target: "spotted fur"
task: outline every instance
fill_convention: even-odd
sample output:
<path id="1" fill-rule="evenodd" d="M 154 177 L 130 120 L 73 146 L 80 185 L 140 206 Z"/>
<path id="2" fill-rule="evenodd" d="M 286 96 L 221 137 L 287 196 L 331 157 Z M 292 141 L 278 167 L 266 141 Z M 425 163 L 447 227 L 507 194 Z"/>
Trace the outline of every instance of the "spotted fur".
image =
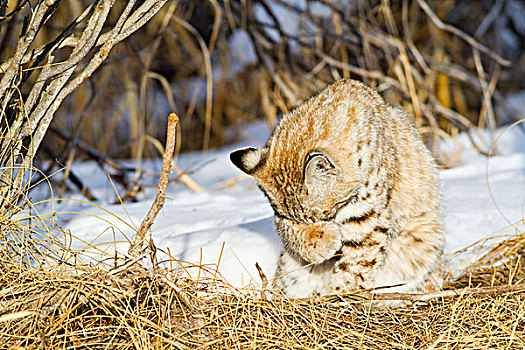
<path id="1" fill-rule="evenodd" d="M 442 282 L 443 233 L 440 212 L 441 199 L 435 162 L 408 116 L 400 110 L 386 104 L 376 91 L 357 81 L 343 79 L 334 83 L 283 117 L 263 149 L 245 148 L 231 153 L 231 161 L 243 171 L 253 177 L 270 202 L 275 214 L 275 226 L 284 246 L 278 263 L 274 286 L 292 297 L 303 297 L 314 294 L 326 294 L 361 289 L 379 288 L 383 291 L 422 292 L 438 289 Z"/>

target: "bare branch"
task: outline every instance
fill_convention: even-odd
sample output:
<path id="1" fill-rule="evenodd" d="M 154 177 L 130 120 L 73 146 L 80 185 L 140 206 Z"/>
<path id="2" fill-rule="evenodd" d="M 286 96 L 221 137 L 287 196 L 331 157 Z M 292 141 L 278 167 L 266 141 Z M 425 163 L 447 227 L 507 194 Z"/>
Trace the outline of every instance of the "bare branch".
<path id="1" fill-rule="evenodd" d="M 147 22 L 157 13 L 167 0 L 156 1 L 147 0 L 134 10 L 136 0 L 128 1 L 112 30 L 102 38 L 100 34 L 115 0 L 98 1 L 88 7 L 53 41 L 35 52 L 26 53 L 37 32 L 49 14 L 49 9 L 54 1 L 39 1 L 39 7 L 34 15 L 28 31 L 19 42 L 14 56 L 1 67 L 8 67 L 2 78 L 0 93 L 2 97 L 2 115 L 5 115 L 5 110 L 13 95 L 13 80 L 19 72 L 19 68 L 24 60 L 30 60 L 36 56 L 32 66 L 36 65 L 47 55 L 47 63 L 41 70 L 24 103 L 22 114 L 14 120 L 4 133 L 0 148 L 3 152 L 1 162 L 4 166 L 2 173 L 3 186 L 11 184 L 15 187 L 21 184 L 24 176 L 51 122 L 56 111 L 64 99 L 92 74 L 108 56 L 112 48 Z M 55 62 L 53 51 L 66 45 L 74 46 L 67 60 Z M 75 73 L 79 63 L 87 57 L 97 45 L 101 45 L 96 53 L 79 73 Z M 87 17 L 86 25 L 78 39 L 73 39 L 70 32 Z M 30 141 L 27 149 L 23 151 L 21 141 L 30 136 Z M 20 169 L 12 183 L 11 181 L 15 169 Z M 24 153 L 21 164 L 14 165 L 19 161 L 21 153 Z M 24 78 L 17 84 L 24 84 Z"/>
<path id="2" fill-rule="evenodd" d="M 15 53 L 11 62 L 0 82 L 0 97 L 3 97 L 7 89 L 13 82 L 14 78 L 18 72 L 21 60 L 33 41 L 39 29 L 47 11 L 53 2 L 51 1 L 43 1 L 38 4 L 38 7 L 33 14 L 29 27 L 25 35 L 19 41 Z M 4 100 L 9 100 L 10 95 L 7 95 Z"/>
<path id="3" fill-rule="evenodd" d="M 505 59 L 477 41 L 474 38 L 455 27 L 444 23 L 439 19 L 429 6 L 424 0 L 417 0 L 418 3 L 423 10 L 429 17 L 436 26 L 441 29 L 449 32 L 465 40 L 468 44 L 491 57 L 503 66 L 510 66 L 511 62 Z"/>
<path id="4" fill-rule="evenodd" d="M 445 290 L 429 293 L 412 294 L 410 293 L 359 293 L 348 295 L 371 300 L 404 300 L 416 302 L 419 301 L 428 301 L 439 298 L 461 297 L 467 295 L 493 295 L 525 291 L 525 285 L 504 285 L 500 286 L 485 287 L 473 288 L 466 288 L 455 290 Z"/>
<path id="5" fill-rule="evenodd" d="M 164 204 L 170 169 L 172 166 L 172 159 L 175 146 L 175 141 L 176 127 L 178 120 L 176 113 L 171 113 L 168 118 L 167 134 L 166 145 L 163 160 L 162 168 L 156 197 L 148 213 L 142 222 L 140 227 L 138 230 L 135 238 L 131 244 L 128 253 L 133 259 L 135 259 L 140 256 L 144 245 L 147 242 L 146 235 L 153 223 L 158 213 L 162 208 Z"/>

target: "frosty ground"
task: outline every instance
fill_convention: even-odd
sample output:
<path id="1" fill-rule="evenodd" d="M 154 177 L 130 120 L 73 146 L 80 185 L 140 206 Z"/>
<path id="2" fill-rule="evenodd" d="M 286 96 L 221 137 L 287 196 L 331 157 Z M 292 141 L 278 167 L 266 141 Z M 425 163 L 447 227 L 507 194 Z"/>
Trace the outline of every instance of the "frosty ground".
<path id="1" fill-rule="evenodd" d="M 270 132 L 264 123 L 249 125 L 243 132 L 243 142 L 214 151 L 181 154 L 175 162 L 180 169 L 195 170 L 189 176 L 205 190 L 201 194 L 188 189 L 180 183 L 173 183 L 169 186 L 165 204 L 153 227 L 152 237 L 157 247 L 169 253 L 184 265 L 207 265 L 212 274 L 222 277 L 229 284 L 235 287 L 261 284 L 261 280 L 255 266 L 257 261 L 268 278 L 272 278 L 281 248 L 281 243 L 273 227 L 273 213 L 266 199 L 251 179 L 243 176 L 229 161 L 229 153 L 236 148 L 249 145 L 259 147 L 263 145 Z M 465 134 L 440 144 L 441 154 L 459 164 L 453 168 L 440 170 L 443 193 L 443 212 L 445 227 L 448 270 L 458 271 L 480 252 L 480 246 L 472 244 L 491 237 L 485 244 L 523 231 L 525 213 L 525 129 L 518 125 L 504 133 L 498 141 L 494 155 L 488 159 L 473 149 Z M 71 200 L 51 200 L 35 206 L 43 214 L 55 213 L 56 220 L 71 236 L 62 238 L 72 247 L 85 252 L 95 259 L 114 255 L 114 251 L 127 252 L 128 244 L 149 208 L 155 195 L 155 186 L 148 187 L 135 203 L 111 204 L 117 198 L 112 182 L 92 161 L 73 165 L 77 175 L 89 180 L 88 185 L 99 199 L 98 203 L 85 203 L 80 195 L 70 194 Z M 480 132 L 473 135 L 486 150 L 490 151 L 490 133 Z M 142 163 L 143 168 L 159 172 L 161 160 Z M 33 198 L 49 198 L 49 192 L 41 188 L 33 192 Z M 492 137 L 498 136 L 505 128 L 501 128 Z M 459 254 L 454 253 L 466 248 L 467 252 Z"/>

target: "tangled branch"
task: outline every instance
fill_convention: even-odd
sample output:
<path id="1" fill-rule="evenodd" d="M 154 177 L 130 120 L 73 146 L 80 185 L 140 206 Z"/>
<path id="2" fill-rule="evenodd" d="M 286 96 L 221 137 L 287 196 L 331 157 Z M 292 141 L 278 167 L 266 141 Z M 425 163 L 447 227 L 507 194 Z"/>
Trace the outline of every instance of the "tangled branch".
<path id="1" fill-rule="evenodd" d="M 98 67 L 106 60 L 113 47 L 144 25 L 157 13 L 167 0 L 148 0 L 138 3 L 134 0 L 128 1 L 118 17 L 116 23 L 108 30 L 108 16 L 115 4 L 115 0 L 99 0 L 90 5 L 58 35 L 56 39 L 36 49 L 29 50 L 36 37 L 53 15 L 62 1 L 40 0 L 28 15 L 29 23 L 26 30 L 22 32 L 13 56 L 2 63 L 0 71 L 0 114 L 2 121 L 2 138 L 0 142 L 0 152 L 1 178 L 0 189 L 3 198 L 9 197 L 8 188 L 19 188 L 27 172 L 57 109 L 68 95 L 93 74 Z M 37 75 L 32 86 L 28 89 L 28 80 L 31 75 Z M 78 37 L 73 33 L 80 29 L 82 34 Z M 30 63 L 30 68 L 26 70 L 21 68 Z M 71 53 L 67 54 L 66 47 L 72 48 Z M 28 91 L 26 97 L 22 96 L 24 91 Z M 58 59 L 65 55 L 66 59 Z"/>

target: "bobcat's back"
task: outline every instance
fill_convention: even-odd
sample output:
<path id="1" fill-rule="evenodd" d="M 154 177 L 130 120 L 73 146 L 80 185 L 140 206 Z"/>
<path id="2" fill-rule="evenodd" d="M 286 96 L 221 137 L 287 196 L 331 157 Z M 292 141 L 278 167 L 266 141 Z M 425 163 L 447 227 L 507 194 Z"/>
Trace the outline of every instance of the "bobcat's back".
<path id="1" fill-rule="evenodd" d="M 387 291 L 426 291 L 440 287 L 443 238 L 441 227 L 439 187 L 435 163 L 417 131 L 403 112 L 386 104 L 378 93 L 359 82 L 343 78 L 284 116 L 263 149 L 245 148 L 232 153 L 231 159 L 240 169 L 254 177 L 262 191 L 266 194 L 275 212 L 275 224 L 284 246 L 278 265 L 275 286 L 292 297 L 300 297 L 315 293 L 323 294 L 359 288 L 392 287 Z"/>

